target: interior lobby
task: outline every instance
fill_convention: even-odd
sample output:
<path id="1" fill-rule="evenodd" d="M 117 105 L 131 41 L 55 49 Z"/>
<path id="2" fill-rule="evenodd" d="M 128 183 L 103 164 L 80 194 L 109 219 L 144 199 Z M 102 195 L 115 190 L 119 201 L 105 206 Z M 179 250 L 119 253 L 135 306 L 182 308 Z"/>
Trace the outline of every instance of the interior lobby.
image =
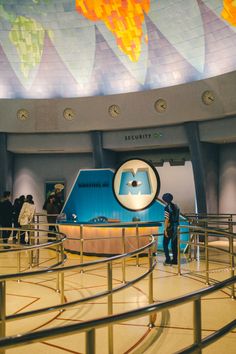
<path id="1" fill-rule="evenodd" d="M 18 354 L 28 351 L 34 353 L 118 354 L 227 353 L 235 353 L 236 339 L 235 267 L 236 241 L 236 3 L 232 0 L 24 0 L 0 0 L 0 197 L 10 190 L 12 203 L 21 195 L 32 195 L 36 209 L 35 221 L 26 232 L 29 244 L 14 243 L 11 229 L 7 249 L 2 240 L 3 227 L 0 223 L 0 354 Z M 114 197 L 114 174 L 126 161 L 148 161 L 158 175 L 158 188 L 150 208 L 132 209 L 118 205 Z M 178 265 L 164 266 L 163 240 L 164 208 L 162 194 L 171 193 L 181 212 Z M 49 223 L 43 205 L 55 185 L 60 185 L 64 207 L 58 218 L 53 238 L 48 232 Z M 99 172 L 105 175 L 100 183 Z M 19 241 L 20 230 L 15 229 Z"/>

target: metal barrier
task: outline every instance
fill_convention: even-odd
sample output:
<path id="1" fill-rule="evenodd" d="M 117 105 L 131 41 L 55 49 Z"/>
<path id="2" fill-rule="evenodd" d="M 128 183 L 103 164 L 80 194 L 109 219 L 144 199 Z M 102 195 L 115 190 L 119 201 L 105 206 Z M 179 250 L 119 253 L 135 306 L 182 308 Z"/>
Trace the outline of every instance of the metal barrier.
<path id="1" fill-rule="evenodd" d="M 217 291 L 235 283 L 236 281 L 236 275 L 218 284 L 188 295 L 168 301 L 157 304 L 153 304 L 140 309 L 134 310 L 119 314 L 84 322 L 84 323 L 68 325 L 63 327 L 56 327 L 49 330 L 47 329 L 38 331 L 34 333 L 29 333 L 0 339 L 0 348 L 2 348 L 2 353 L 5 348 L 10 348 L 49 339 L 56 338 L 70 334 L 84 332 L 86 336 L 86 354 L 95 354 L 95 333 L 96 329 L 106 326 L 110 326 L 120 322 L 127 321 L 133 319 L 139 318 L 147 314 L 151 315 L 162 310 L 169 309 L 192 301 L 194 314 L 193 318 L 194 338 L 194 343 L 190 346 L 178 352 L 179 353 L 201 353 L 202 349 L 213 343 L 228 333 L 236 327 L 236 319 L 232 321 L 213 334 L 203 338 L 202 337 L 201 314 L 202 316 L 201 302 L 202 298 L 207 295 L 212 294 Z M 113 353 L 111 346 L 109 346 L 109 353 Z"/>
<path id="2" fill-rule="evenodd" d="M 224 231 L 220 229 L 205 228 L 198 226 L 183 226 L 182 224 L 181 229 L 185 229 L 193 235 L 189 242 L 180 241 L 180 237 L 178 237 L 178 274 L 181 274 L 181 259 L 180 246 L 180 242 L 183 243 L 188 244 L 190 250 L 189 255 L 191 258 L 191 252 L 192 248 L 200 248 L 204 250 L 205 262 L 205 282 L 208 286 L 210 284 L 209 277 L 209 262 L 210 264 L 209 255 L 209 250 L 217 250 L 225 254 L 229 255 L 230 259 L 230 274 L 233 278 L 235 274 L 235 260 L 236 254 L 234 251 L 234 239 L 236 242 L 236 234 Z M 209 237 L 216 236 L 225 238 L 228 244 L 228 250 L 226 250 L 212 246 L 209 241 Z M 235 299 L 235 288 L 233 283 L 231 289 L 231 297 Z M 203 243 L 198 240 L 199 236 L 205 237 Z M 197 260 L 196 252 L 193 250 L 193 259 Z M 180 233 L 180 228 L 177 232 Z"/>
<path id="3" fill-rule="evenodd" d="M 64 272 L 75 269 L 80 270 L 86 267 L 100 264 L 106 264 L 107 268 L 107 290 L 102 293 L 68 303 L 63 303 L 63 296 L 61 296 L 61 304 L 48 308 L 40 309 L 21 314 L 6 316 L 4 303 L 6 299 L 5 290 L 5 282 L 10 279 L 16 279 L 19 277 L 27 277 L 32 276 L 32 273 L 24 273 L 5 276 L 0 276 L 0 294 L 1 301 L 0 324 L 1 337 L 0 342 L 1 353 L 4 353 L 4 349 L 57 337 L 80 332 L 85 333 L 86 339 L 86 354 L 95 354 L 95 334 L 97 329 L 103 327 L 108 327 L 108 338 L 109 354 L 113 354 L 113 325 L 122 321 L 126 321 L 145 316 L 149 316 L 149 325 L 151 328 L 154 324 L 154 314 L 165 309 L 169 309 L 187 303 L 192 302 L 193 306 L 193 325 L 194 337 L 193 344 L 177 353 L 201 353 L 202 349 L 214 342 L 236 327 L 236 319 L 232 321 L 214 333 L 202 339 L 202 314 L 201 301 L 204 296 L 211 294 L 221 289 L 230 287 L 230 297 L 235 300 L 235 285 L 236 281 L 235 270 L 235 259 L 236 255 L 233 248 L 233 242 L 236 237 L 236 235 L 221 229 L 206 228 L 199 226 L 181 226 L 181 230 L 184 228 L 186 232 L 190 232 L 194 235 L 200 235 L 204 237 L 204 243 L 194 239 L 186 242 L 189 246 L 190 252 L 195 258 L 196 253 L 194 249 L 199 247 L 203 249 L 205 261 L 205 280 L 206 284 L 210 284 L 209 271 L 209 250 L 214 249 L 209 243 L 209 238 L 212 235 L 217 235 L 228 240 L 229 244 L 228 250 L 221 250 L 230 257 L 230 277 L 223 281 L 187 295 L 157 304 L 153 302 L 153 277 L 152 273 L 156 264 L 153 249 L 155 242 L 153 238 L 146 246 L 132 252 L 102 260 L 61 268 L 54 268 L 49 270 L 33 272 L 33 275 L 38 274 L 64 274 Z M 42 330 L 32 333 L 28 333 L 4 338 L 6 321 L 15 320 L 18 318 L 27 317 L 42 313 L 48 311 L 54 311 L 64 309 L 75 304 L 97 298 L 103 296 L 108 296 L 108 316 L 88 321 L 82 323 L 69 325 Z M 141 308 L 123 313 L 113 315 L 113 305 L 112 296 L 115 292 L 131 285 L 148 275 L 149 279 L 149 292 L 148 297 L 149 301 L 149 305 Z M 112 263 L 121 260 L 136 256 L 148 250 L 149 267 L 147 272 L 140 277 L 131 282 L 126 282 L 124 273 L 122 285 L 114 288 L 112 284 Z M 182 272 L 180 245 L 180 237 L 178 237 L 178 265 L 177 271 L 180 276 Z M 60 290 L 63 295 L 64 277 L 60 278 Z M 125 262 L 121 266 L 125 268 Z"/>
<path id="4" fill-rule="evenodd" d="M 34 228 L 33 223 L 30 227 L 22 229 L 16 228 L 8 228 L 0 227 L 0 234 L 2 234 L 2 231 L 6 231 L 10 233 L 9 239 L 15 235 L 16 241 L 15 243 L 11 243 L 5 242 L 9 240 L 0 238 L 0 255 L 10 252 L 11 253 L 16 253 L 17 264 L 16 266 L 18 274 L 29 269 L 39 266 L 39 252 L 50 247 L 51 250 L 55 251 L 56 262 L 52 263 L 48 268 L 56 267 L 63 264 L 65 257 L 63 249 L 63 244 L 66 238 L 65 234 L 58 232 L 53 232 L 51 237 L 47 237 L 47 241 L 45 242 L 45 229 Z M 28 265 L 22 268 L 21 258 L 21 254 L 27 250 L 28 256 Z M 25 245 L 20 243 L 20 236 L 21 232 L 28 233 L 28 241 Z M 59 248 L 61 251 L 61 255 L 63 252 L 63 258 L 60 258 L 59 253 Z"/>
<path id="5" fill-rule="evenodd" d="M 191 225 L 195 226 L 210 227 L 214 227 L 224 229 L 224 230 L 229 232 L 233 232 L 233 226 L 236 225 L 236 214 L 228 213 L 230 214 L 217 214 L 193 213 L 188 213 L 184 215 L 186 216 L 189 221 Z"/>
<path id="6" fill-rule="evenodd" d="M 155 246 L 156 242 L 152 236 L 150 242 L 145 246 L 123 255 L 119 255 L 109 258 L 72 266 L 65 266 L 62 268 L 52 268 L 48 270 L 29 272 L 7 275 L 0 275 L 0 298 L 1 302 L 0 304 L 1 308 L 0 319 L 0 336 L 4 338 L 5 334 L 6 322 L 24 318 L 30 318 L 37 315 L 54 311 L 61 311 L 72 306 L 86 302 L 90 300 L 97 299 L 101 297 L 107 296 L 108 306 L 108 315 L 112 315 L 113 311 L 113 302 L 112 300 L 113 294 L 133 285 L 148 276 L 149 282 L 149 296 L 148 294 L 149 303 L 153 303 L 153 285 L 152 272 L 156 265 L 156 261 L 153 255 L 153 247 Z M 58 282 L 57 289 L 60 293 L 61 303 L 51 307 L 47 307 L 21 313 L 6 316 L 6 283 L 8 280 L 21 279 L 27 278 L 33 276 L 46 275 L 49 274 L 53 274 L 57 275 Z M 64 290 L 64 273 L 69 271 L 76 270 L 81 271 L 79 270 L 97 265 L 107 265 L 107 290 L 91 296 L 73 301 L 65 303 Z M 128 282 L 124 280 L 124 275 L 122 284 L 114 287 L 112 283 L 112 275 L 113 263 L 134 257 L 143 252 L 147 252 L 149 260 L 149 268 L 142 275 L 137 277 L 133 280 Z M 112 327 L 109 327 L 109 348 L 113 348 L 113 331 Z M 63 258 L 63 252 L 61 252 L 61 258 Z M 153 321 L 152 316 L 149 321 Z M 150 326 L 154 323 L 150 322 Z"/>

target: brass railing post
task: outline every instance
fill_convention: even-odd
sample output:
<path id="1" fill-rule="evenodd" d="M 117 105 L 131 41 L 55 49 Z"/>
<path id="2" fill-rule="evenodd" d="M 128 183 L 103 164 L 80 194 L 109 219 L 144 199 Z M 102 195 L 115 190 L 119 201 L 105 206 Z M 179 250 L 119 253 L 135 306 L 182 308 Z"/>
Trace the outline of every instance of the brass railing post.
<path id="1" fill-rule="evenodd" d="M 86 333 L 86 354 L 95 354 L 96 351 L 95 346 L 95 329 L 93 328 L 89 330 Z"/>
<path id="2" fill-rule="evenodd" d="M 125 283 L 126 281 L 126 269 L 125 258 L 122 258 L 122 282 Z M 125 240 L 125 228 L 122 228 L 122 251 L 124 255 L 126 253 Z"/>
<path id="3" fill-rule="evenodd" d="M 197 244 L 198 240 L 198 235 L 194 230 L 194 252 L 193 259 L 196 260 L 197 260 L 197 246 L 198 248 Z"/>
<path id="4" fill-rule="evenodd" d="M 40 242 L 39 241 L 40 232 L 39 231 L 39 216 L 37 216 L 37 225 L 36 230 L 38 231 L 34 234 L 36 234 L 36 237 L 35 244 L 39 245 Z M 39 266 L 39 260 L 40 256 L 39 249 L 36 250 L 35 262 L 36 266 Z"/>
<path id="5" fill-rule="evenodd" d="M 83 264 L 83 252 L 84 246 L 83 231 L 83 225 L 80 225 L 80 263 Z M 81 269 L 81 274 L 83 271 L 83 269 Z"/>
<path id="6" fill-rule="evenodd" d="M 65 262 L 64 261 L 64 245 L 62 242 L 60 248 L 61 246 L 61 263 Z"/>
<path id="7" fill-rule="evenodd" d="M 199 354 L 202 353 L 201 346 L 201 336 L 202 338 L 201 329 L 201 300 L 200 298 L 196 300 L 194 300 L 193 319 L 194 339 L 194 343 L 198 345 L 198 348 L 196 352 L 197 353 Z"/>
<path id="8" fill-rule="evenodd" d="M 61 284 L 60 290 L 61 294 L 61 304 L 64 304 L 65 299 L 64 298 L 64 272 L 61 272 L 60 276 Z M 64 255 L 64 246 L 62 242 L 60 246 L 61 252 L 61 261 L 63 267 Z"/>
<path id="9" fill-rule="evenodd" d="M 148 292 L 149 300 L 149 304 L 152 304 L 153 302 L 153 272 L 152 270 L 149 274 L 149 294 Z M 153 263 L 153 247 L 150 247 L 148 251 L 149 263 L 149 270 L 151 270 Z M 149 317 L 149 327 L 153 327 L 154 325 L 154 318 L 153 314 L 150 314 Z M 152 239 L 151 236 L 150 239 Z"/>
<path id="10" fill-rule="evenodd" d="M 33 252 L 35 251 L 31 250 L 29 252 L 29 268 L 33 268 Z M 32 239 L 33 240 L 31 236 L 32 236 L 32 235 L 31 231 L 28 231 L 28 243 L 31 247 L 32 243 Z M 29 225 L 29 230 L 31 230 L 31 229 Z"/>
<path id="11" fill-rule="evenodd" d="M 137 248 L 139 248 L 139 243 L 140 245 L 139 238 L 139 227 L 137 223 L 136 225 L 136 236 L 137 244 Z M 139 254 L 137 254 L 136 259 L 136 265 L 139 266 L 140 265 L 139 262 Z"/>
<path id="12" fill-rule="evenodd" d="M 18 230 L 17 233 L 17 239 L 16 243 L 19 244 L 20 244 L 20 230 Z"/>
<path id="13" fill-rule="evenodd" d="M 112 288 L 113 290 L 112 281 L 112 264 L 113 263 L 109 262 L 107 264 L 107 270 L 108 288 L 109 293 L 108 296 L 108 315 L 112 315 L 113 313 L 113 299 Z M 113 327 L 112 325 L 108 325 L 108 352 L 109 354 L 113 354 Z"/>
<path id="14" fill-rule="evenodd" d="M 230 260 L 230 267 L 231 277 L 233 277 L 235 273 L 235 272 L 234 268 L 235 270 L 234 254 L 234 250 L 233 237 L 231 236 L 229 236 L 229 244 Z M 231 288 L 231 298 L 235 299 L 235 285 L 236 284 L 232 283 Z"/>
<path id="15" fill-rule="evenodd" d="M 60 290 L 60 274 L 61 273 L 57 272 L 56 279 L 56 290 L 59 294 Z M 56 246 L 57 264 L 58 263 L 60 262 L 60 249 L 58 244 Z M 56 235 L 56 240 L 58 240 L 58 235 Z"/>
<path id="16" fill-rule="evenodd" d="M 178 225 L 177 232 L 177 250 L 178 266 L 178 274 L 181 275 L 181 259 L 180 244 L 181 244 L 180 239 L 180 228 Z"/>
<path id="17" fill-rule="evenodd" d="M 192 242 L 194 241 L 194 237 L 192 233 L 190 234 L 190 226 L 189 229 L 189 235 L 190 235 L 189 240 L 187 251 L 188 251 L 188 260 L 191 261 L 192 259 Z"/>
<path id="18" fill-rule="evenodd" d="M 21 269 L 21 253 L 19 250 L 17 253 L 17 272 L 20 273 Z M 18 283 L 20 280 L 21 279 L 18 279 Z"/>
<path id="19" fill-rule="evenodd" d="M 228 229 L 230 233 L 233 233 L 233 216 L 231 213 L 230 216 L 228 219 Z"/>
<path id="20" fill-rule="evenodd" d="M 64 304 L 65 301 L 64 296 L 64 272 L 62 272 L 60 273 L 61 283 L 60 291 L 61 299 L 61 304 Z"/>
<path id="21" fill-rule="evenodd" d="M 4 338 L 6 334 L 6 285 L 5 281 L 1 281 L 3 282 L 0 282 L 0 338 Z M 0 349 L 0 354 L 4 354 L 5 352 L 5 350 L 4 349 Z"/>
<path id="22" fill-rule="evenodd" d="M 209 256 L 208 241 L 208 233 L 209 232 L 205 231 L 205 254 L 206 270 L 206 284 L 209 285 Z"/>
<path id="23" fill-rule="evenodd" d="M 38 262 L 38 257 L 37 250 L 32 250 L 32 264 L 33 266 L 36 265 L 38 266 L 39 265 Z M 37 245 L 37 237 L 38 239 L 35 226 L 34 224 L 33 233 L 33 237 L 30 239 L 32 240 L 31 245 Z"/>

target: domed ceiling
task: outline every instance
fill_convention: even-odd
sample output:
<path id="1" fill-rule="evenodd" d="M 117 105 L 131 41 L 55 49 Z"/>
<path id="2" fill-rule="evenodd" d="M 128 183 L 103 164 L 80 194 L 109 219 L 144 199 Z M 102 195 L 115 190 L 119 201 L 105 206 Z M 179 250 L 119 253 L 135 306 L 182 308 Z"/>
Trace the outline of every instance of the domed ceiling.
<path id="1" fill-rule="evenodd" d="M 77 97 L 115 94 L 148 90 L 180 84 L 211 77 L 235 70 L 236 66 L 236 0 L 67 0 L 0 0 L 0 98 L 40 98 Z"/>

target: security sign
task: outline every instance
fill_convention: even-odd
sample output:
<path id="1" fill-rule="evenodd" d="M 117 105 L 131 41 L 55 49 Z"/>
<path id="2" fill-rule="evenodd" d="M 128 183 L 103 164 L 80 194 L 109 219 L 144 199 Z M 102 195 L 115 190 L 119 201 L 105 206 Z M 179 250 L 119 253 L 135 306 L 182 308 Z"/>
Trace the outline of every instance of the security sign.
<path id="1" fill-rule="evenodd" d="M 160 190 L 160 179 L 155 167 L 148 162 L 144 160 L 140 159 L 130 159 L 123 163 L 116 171 L 113 180 L 113 190 L 116 198 L 121 205 L 128 210 L 137 211 L 145 209 L 151 205 L 154 202 L 158 195 Z"/>

